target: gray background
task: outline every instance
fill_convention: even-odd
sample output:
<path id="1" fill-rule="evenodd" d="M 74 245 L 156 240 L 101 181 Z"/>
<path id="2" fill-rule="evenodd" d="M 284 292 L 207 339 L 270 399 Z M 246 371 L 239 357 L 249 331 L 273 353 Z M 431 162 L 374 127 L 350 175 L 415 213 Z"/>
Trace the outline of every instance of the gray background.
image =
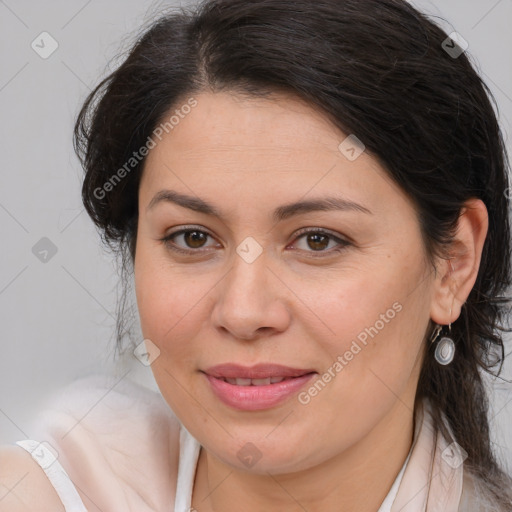
<path id="1" fill-rule="evenodd" d="M 129 354 L 115 361 L 113 335 L 117 276 L 112 257 L 100 247 L 99 238 L 81 204 L 80 191 L 82 172 L 72 149 L 71 137 L 73 121 L 86 93 L 120 61 L 113 58 L 128 47 L 141 24 L 160 7 L 177 5 L 171 2 L 116 1 L 0 0 L 0 110 L 0 124 L 2 147 L 0 171 L 0 308 L 2 349 L 0 359 L 0 444 L 31 437 L 31 420 L 47 396 L 74 379 L 94 373 L 108 372 L 156 389 L 151 372 Z M 512 34 L 509 23 L 512 18 L 512 0 L 419 0 L 412 3 L 429 14 L 446 18 L 441 23 L 448 33 L 456 29 L 469 43 L 469 53 L 497 99 L 509 151 L 512 114 Z M 493 440 L 503 461 L 512 473 L 512 394 L 499 381 L 493 384 L 491 420 Z M 43 60 L 30 45 L 44 31 L 50 33 L 60 46 L 49 58 Z M 42 237 L 49 238 L 58 251 L 44 263 L 31 250 Z M 507 360 L 504 377 L 512 379 L 512 354 Z M 512 351 L 509 341 L 506 352 Z"/>

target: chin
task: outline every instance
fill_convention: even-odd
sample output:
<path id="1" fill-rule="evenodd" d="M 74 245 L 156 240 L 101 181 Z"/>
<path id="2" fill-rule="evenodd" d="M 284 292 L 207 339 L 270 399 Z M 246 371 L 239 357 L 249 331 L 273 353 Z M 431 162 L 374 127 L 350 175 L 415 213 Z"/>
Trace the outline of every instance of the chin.
<path id="1" fill-rule="evenodd" d="M 256 429 L 252 427 L 250 433 L 241 433 L 239 429 L 234 437 L 224 436 L 220 439 L 198 439 L 205 449 L 228 466 L 255 474 L 285 474 L 309 469 L 322 461 L 322 448 L 313 446 L 311 442 L 307 443 L 292 439 L 287 435 L 276 436 L 272 439 L 269 435 L 270 429 Z M 228 432 L 235 433 L 234 428 L 227 426 Z M 308 451 L 304 451 L 306 446 Z"/>

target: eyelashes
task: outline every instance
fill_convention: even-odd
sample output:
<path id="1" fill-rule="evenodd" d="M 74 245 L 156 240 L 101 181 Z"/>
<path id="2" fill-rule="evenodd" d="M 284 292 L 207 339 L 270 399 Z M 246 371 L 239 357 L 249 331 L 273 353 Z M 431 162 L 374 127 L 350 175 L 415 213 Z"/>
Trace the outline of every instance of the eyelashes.
<path id="1" fill-rule="evenodd" d="M 299 249 L 300 252 L 309 253 L 307 257 L 321 257 L 330 256 L 334 253 L 338 253 L 349 247 L 352 243 L 326 229 L 318 228 L 305 228 L 294 234 L 293 245 L 296 245 L 296 241 L 304 239 L 307 247 L 311 248 L 307 244 L 312 243 L 320 246 L 319 250 L 311 249 Z M 183 237 L 184 245 L 194 243 L 194 240 L 200 243 L 204 241 L 206 242 L 208 237 L 215 238 L 209 233 L 194 226 L 190 226 L 171 233 L 160 239 L 159 239 L 170 251 L 188 255 L 200 255 L 212 251 L 215 247 L 205 249 L 203 244 L 199 247 L 184 247 L 176 244 L 176 238 Z M 327 241 L 327 246 L 333 242 L 336 244 L 334 248 L 327 249 L 321 245 Z M 193 234 L 193 237 L 188 236 Z"/>

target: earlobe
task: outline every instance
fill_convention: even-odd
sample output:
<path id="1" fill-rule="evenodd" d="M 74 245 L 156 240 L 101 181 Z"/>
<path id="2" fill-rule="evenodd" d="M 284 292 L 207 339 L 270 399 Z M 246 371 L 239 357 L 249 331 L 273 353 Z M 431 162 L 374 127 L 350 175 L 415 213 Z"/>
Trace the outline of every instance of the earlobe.
<path id="1" fill-rule="evenodd" d="M 457 229 L 453 242 L 450 247 L 450 259 L 441 260 L 438 266 L 437 277 L 433 285 L 434 289 L 431 307 L 431 317 L 433 321 L 441 325 L 447 325 L 456 321 L 460 315 L 462 306 L 466 301 L 476 281 L 480 265 L 484 244 L 488 229 L 488 214 L 484 203 L 479 199 L 471 199 L 465 202 L 458 220 Z"/>

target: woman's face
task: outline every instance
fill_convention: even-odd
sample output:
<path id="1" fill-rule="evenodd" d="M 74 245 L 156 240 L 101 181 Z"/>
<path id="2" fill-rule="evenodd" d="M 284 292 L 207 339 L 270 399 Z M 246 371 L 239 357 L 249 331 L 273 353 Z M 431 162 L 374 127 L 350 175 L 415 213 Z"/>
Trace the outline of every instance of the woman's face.
<path id="1" fill-rule="evenodd" d="M 308 468 L 347 451 L 375 431 L 401 424 L 412 412 L 432 300 L 433 272 L 425 257 L 419 225 L 412 203 L 387 175 L 377 161 L 359 146 L 329 123 L 323 115 L 294 98 L 275 94 L 274 99 L 249 99 L 226 93 L 201 93 L 178 116 L 149 153 L 140 185 L 135 271 L 137 299 L 143 334 L 161 351 L 151 367 L 164 398 L 191 434 L 214 456 L 232 466 L 256 472 L 290 472 Z"/>

